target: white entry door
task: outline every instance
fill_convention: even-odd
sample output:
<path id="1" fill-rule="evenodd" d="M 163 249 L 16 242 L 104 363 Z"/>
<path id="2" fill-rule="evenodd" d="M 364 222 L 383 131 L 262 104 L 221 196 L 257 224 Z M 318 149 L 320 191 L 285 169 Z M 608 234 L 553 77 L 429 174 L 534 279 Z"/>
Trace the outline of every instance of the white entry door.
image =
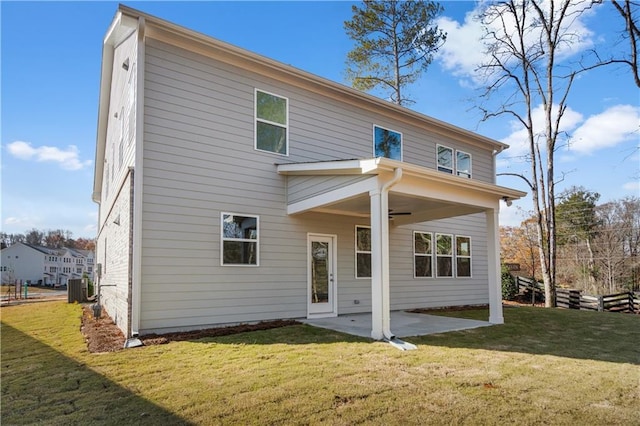
<path id="1" fill-rule="evenodd" d="M 337 237 L 333 235 L 309 234 L 308 237 L 308 317 L 328 317 L 337 315 L 336 292 L 337 288 L 336 271 L 336 241 Z"/>

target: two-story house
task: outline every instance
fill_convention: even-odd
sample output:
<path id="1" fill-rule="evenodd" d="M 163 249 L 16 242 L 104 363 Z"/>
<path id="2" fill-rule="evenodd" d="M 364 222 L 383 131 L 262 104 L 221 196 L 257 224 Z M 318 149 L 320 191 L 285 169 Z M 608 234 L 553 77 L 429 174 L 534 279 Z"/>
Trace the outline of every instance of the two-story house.
<path id="1" fill-rule="evenodd" d="M 69 279 L 80 279 L 86 275 L 90 280 L 94 279 L 93 268 L 94 253 L 90 251 L 65 248 L 57 249 L 22 243 L 18 243 L 1 250 L 0 270 L 3 284 L 13 284 L 18 281 L 49 286 L 64 286 L 68 284 Z"/>
<path id="2" fill-rule="evenodd" d="M 104 39 L 93 198 L 99 205 L 96 263 L 103 306 L 127 336 L 283 318 L 315 318 L 362 312 L 372 312 L 371 336 L 377 340 L 391 336 L 390 310 L 489 303 L 491 323 L 503 323 L 500 284 L 498 215 L 501 202 L 521 198 L 525 193 L 496 185 L 496 156 L 506 145 L 121 5 Z"/>

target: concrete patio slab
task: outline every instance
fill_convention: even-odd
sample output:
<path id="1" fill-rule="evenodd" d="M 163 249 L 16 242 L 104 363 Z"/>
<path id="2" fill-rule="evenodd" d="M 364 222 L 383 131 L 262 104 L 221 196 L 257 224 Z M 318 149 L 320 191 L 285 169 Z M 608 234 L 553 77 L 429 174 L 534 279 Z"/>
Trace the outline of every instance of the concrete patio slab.
<path id="1" fill-rule="evenodd" d="M 391 311 L 391 331 L 398 337 L 418 336 L 483 327 L 491 325 L 488 321 L 473 320 L 399 311 Z M 330 318 L 304 319 L 299 321 L 310 325 L 342 332 L 363 337 L 371 337 L 371 330 L 372 322 L 371 313 L 363 313 L 359 314 L 348 314 Z"/>

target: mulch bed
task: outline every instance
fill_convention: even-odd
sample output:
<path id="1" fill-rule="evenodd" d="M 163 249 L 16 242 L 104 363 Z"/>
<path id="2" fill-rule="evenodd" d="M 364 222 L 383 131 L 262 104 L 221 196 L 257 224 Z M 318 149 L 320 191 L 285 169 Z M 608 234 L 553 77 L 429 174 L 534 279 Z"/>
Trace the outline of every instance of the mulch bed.
<path id="1" fill-rule="evenodd" d="M 90 305 L 83 305 L 83 311 L 81 331 L 85 338 L 89 352 L 93 353 L 114 352 L 124 349 L 125 336 L 103 309 L 100 318 L 95 319 Z M 183 332 L 177 332 L 158 335 L 159 334 L 151 334 L 138 337 L 145 346 L 164 344 L 174 341 L 196 340 L 208 337 L 217 337 L 253 331 L 265 330 L 299 324 L 296 320 L 276 320 L 249 324 L 242 324 L 234 326 L 213 328 Z M 408 312 L 423 313 L 433 313 L 451 311 L 486 309 L 486 305 L 481 306 L 473 305 L 471 306 L 457 306 L 441 308 L 415 309 Z M 531 301 L 521 296 L 512 301 L 503 301 L 504 306 L 531 306 Z M 537 302 L 535 306 L 544 306 L 544 304 Z"/>
<path id="2" fill-rule="evenodd" d="M 114 352 L 122 350 L 126 340 L 124 334 L 102 308 L 101 317 L 95 319 L 90 305 L 83 305 L 83 311 L 81 331 L 85 338 L 90 353 Z M 176 332 L 159 335 L 155 333 L 138 337 L 145 346 L 164 344 L 174 341 L 196 340 L 208 337 L 217 337 L 253 331 L 265 330 L 299 324 L 296 320 L 276 320 L 274 321 L 266 321 L 253 324 L 242 324 L 234 326 L 213 328 L 183 332 Z"/>

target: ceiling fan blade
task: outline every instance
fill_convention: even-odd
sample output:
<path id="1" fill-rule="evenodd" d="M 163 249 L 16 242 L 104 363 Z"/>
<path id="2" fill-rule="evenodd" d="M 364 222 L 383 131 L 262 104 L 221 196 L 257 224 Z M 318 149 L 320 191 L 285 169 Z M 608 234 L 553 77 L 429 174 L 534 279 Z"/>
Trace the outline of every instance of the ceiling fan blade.
<path id="1" fill-rule="evenodd" d="M 388 214 L 390 215 L 388 216 L 395 216 L 406 215 L 410 215 L 413 213 L 409 212 L 394 212 L 393 210 L 389 210 Z"/>

